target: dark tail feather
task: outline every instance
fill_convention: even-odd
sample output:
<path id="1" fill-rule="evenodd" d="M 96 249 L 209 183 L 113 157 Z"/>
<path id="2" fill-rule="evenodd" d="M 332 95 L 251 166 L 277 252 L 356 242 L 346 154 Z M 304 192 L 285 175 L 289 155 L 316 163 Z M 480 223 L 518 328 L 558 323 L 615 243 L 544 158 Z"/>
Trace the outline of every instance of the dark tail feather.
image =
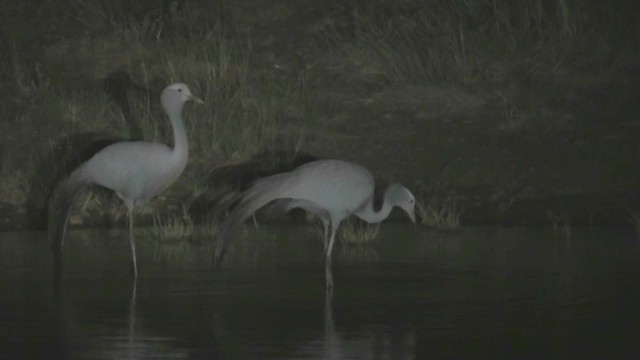
<path id="1" fill-rule="evenodd" d="M 242 194 L 242 199 L 229 215 L 222 225 L 218 237 L 213 261 L 214 263 L 214 268 L 218 269 L 224 257 L 228 243 L 232 240 L 236 228 L 240 225 L 256 211 L 268 203 L 284 196 L 282 189 L 286 189 L 286 183 L 289 173 L 284 173 L 275 175 L 259 180 L 250 188 Z"/>
<path id="2" fill-rule="evenodd" d="M 62 249 L 65 235 L 68 224 L 69 215 L 73 202 L 77 195 L 85 191 L 91 184 L 85 178 L 80 170 L 76 170 L 57 188 L 49 204 L 48 225 L 48 238 L 52 246 L 56 275 L 58 277 L 62 269 Z"/>

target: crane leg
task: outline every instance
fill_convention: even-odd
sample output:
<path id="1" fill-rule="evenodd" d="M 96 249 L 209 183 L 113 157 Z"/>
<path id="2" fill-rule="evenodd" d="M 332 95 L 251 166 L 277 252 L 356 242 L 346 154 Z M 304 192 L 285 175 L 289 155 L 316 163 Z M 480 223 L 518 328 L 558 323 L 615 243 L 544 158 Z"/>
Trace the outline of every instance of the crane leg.
<path id="1" fill-rule="evenodd" d="M 131 251 L 132 259 L 131 258 L 132 264 L 132 270 L 134 281 L 137 279 L 137 267 L 136 252 L 135 241 L 133 231 L 133 213 L 134 207 L 133 202 L 127 202 L 128 211 L 129 215 L 129 239 Z"/>
<path id="2" fill-rule="evenodd" d="M 332 250 L 335 239 L 337 227 L 332 225 L 331 228 L 331 235 L 329 239 L 325 254 L 325 276 L 327 289 L 333 289 L 332 262 Z"/>

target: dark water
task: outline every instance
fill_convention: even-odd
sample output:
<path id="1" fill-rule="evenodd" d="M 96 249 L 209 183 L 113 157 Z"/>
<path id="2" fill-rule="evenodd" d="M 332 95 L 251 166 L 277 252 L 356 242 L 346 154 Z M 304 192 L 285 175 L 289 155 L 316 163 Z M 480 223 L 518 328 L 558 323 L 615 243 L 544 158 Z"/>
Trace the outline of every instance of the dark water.
<path id="1" fill-rule="evenodd" d="M 338 247 L 334 254 L 334 290 L 332 300 L 326 302 L 320 240 L 304 228 L 268 226 L 239 232 L 222 271 L 211 271 L 211 247 L 139 239 L 139 277 L 133 297 L 126 232 L 73 231 L 67 241 L 65 271 L 60 294 L 54 295 L 51 257 L 43 233 L 6 233 L 0 235 L 0 358 L 73 358 L 138 359 L 142 358 L 309 359 L 519 358 L 640 358 L 640 240 L 630 229 L 573 229 L 571 237 L 545 229 L 471 229 L 450 235 L 385 223 L 376 241 L 366 248 Z"/>

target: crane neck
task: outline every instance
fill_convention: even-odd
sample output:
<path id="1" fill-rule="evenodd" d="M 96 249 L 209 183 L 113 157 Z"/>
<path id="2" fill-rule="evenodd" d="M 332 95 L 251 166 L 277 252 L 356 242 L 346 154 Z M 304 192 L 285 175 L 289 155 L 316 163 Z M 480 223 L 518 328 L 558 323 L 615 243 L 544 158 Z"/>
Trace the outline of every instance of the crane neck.
<path id="1" fill-rule="evenodd" d="M 387 218 L 392 210 L 394 205 L 389 199 L 388 192 L 388 187 L 385 191 L 384 196 L 383 203 L 380 209 L 376 211 L 374 208 L 374 198 L 373 194 L 363 208 L 355 212 L 354 214 L 361 219 L 370 223 L 377 223 L 381 222 Z"/>
<path id="2" fill-rule="evenodd" d="M 168 113 L 172 127 L 174 136 L 174 143 L 172 151 L 173 152 L 173 156 L 181 162 L 186 163 L 188 156 L 188 141 L 186 131 L 182 117 L 180 113 Z"/>

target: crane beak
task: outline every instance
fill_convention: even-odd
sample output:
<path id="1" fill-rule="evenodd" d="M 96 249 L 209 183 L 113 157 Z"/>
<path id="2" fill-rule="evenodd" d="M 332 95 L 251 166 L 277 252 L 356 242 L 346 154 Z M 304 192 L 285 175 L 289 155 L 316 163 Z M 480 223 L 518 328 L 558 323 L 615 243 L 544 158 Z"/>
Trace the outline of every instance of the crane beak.
<path id="1" fill-rule="evenodd" d="M 410 211 L 409 213 L 408 211 L 408 214 L 411 220 L 414 225 L 416 224 L 416 220 L 415 213 L 414 211 Z"/>
<path id="2" fill-rule="evenodd" d="M 189 100 L 194 101 L 196 103 L 201 104 L 205 104 L 205 102 L 201 99 L 193 95 L 189 95 L 188 101 Z"/>

